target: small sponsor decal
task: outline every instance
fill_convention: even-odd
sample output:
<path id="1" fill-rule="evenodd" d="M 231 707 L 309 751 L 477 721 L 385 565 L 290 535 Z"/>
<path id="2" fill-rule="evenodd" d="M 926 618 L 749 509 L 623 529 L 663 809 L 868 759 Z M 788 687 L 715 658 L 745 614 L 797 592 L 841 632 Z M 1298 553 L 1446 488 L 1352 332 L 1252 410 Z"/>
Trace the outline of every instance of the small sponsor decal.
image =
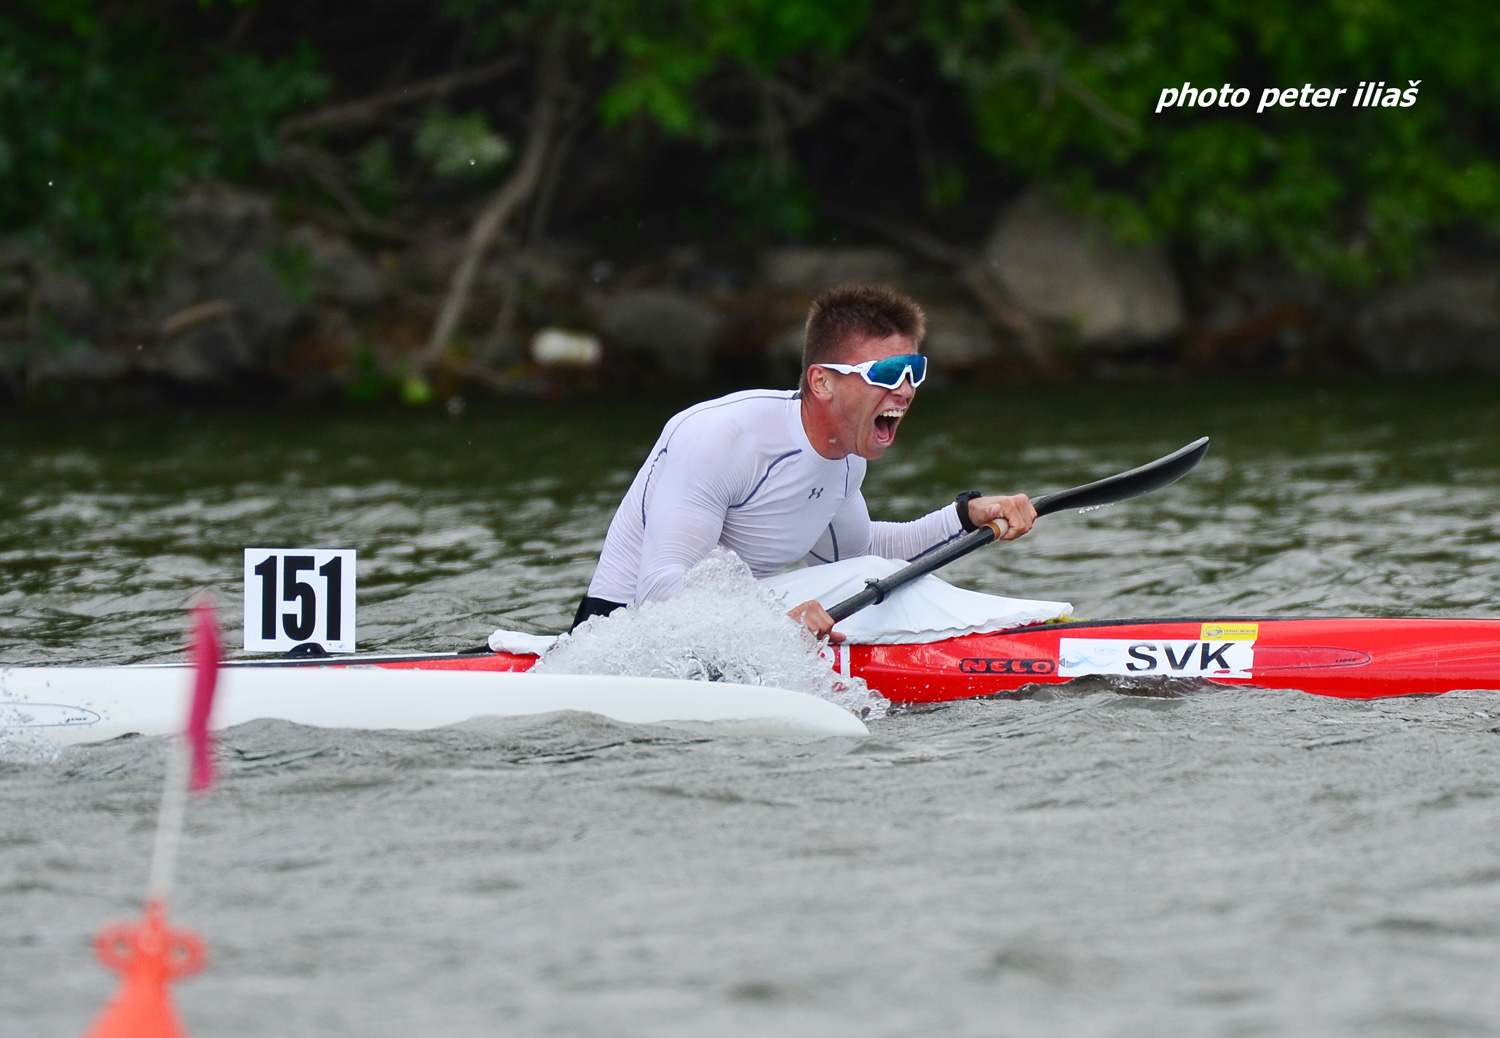
<path id="1" fill-rule="evenodd" d="M 1058 673 L 1061 677 L 1076 677 L 1090 674 L 1192 676 L 1219 678 L 1250 678 L 1252 674 L 1254 642 L 1228 638 L 1188 640 L 1153 640 L 1060 638 Z"/>
<path id="2" fill-rule="evenodd" d="M 976 674 L 981 673 L 1005 674 L 1042 675 L 1051 674 L 1056 671 L 1056 664 L 1053 660 L 1040 658 L 962 658 L 958 666 L 962 673 Z"/>
<path id="3" fill-rule="evenodd" d="M 7 700 L 0 703 L 0 730 L 12 728 L 63 727 L 97 724 L 100 720 L 100 715 L 94 711 L 80 706 Z"/>
<path id="4" fill-rule="evenodd" d="M 1206 623 L 1201 626 L 1200 639 L 1208 640 L 1256 641 L 1258 635 L 1258 623 Z"/>

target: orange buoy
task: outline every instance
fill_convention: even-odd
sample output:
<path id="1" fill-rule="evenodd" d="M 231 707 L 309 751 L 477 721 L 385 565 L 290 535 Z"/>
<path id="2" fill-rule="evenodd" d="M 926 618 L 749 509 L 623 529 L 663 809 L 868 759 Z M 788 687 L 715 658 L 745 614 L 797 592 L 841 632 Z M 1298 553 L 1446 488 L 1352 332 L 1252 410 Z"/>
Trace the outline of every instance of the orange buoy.
<path id="1" fill-rule="evenodd" d="M 199 972 L 207 958 L 203 941 L 192 931 L 168 928 L 163 903 L 154 899 L 148 903 L 140 923 L 117 923 L 106 926 L 95 939 L 95 951 L 102 963 L 122 976 L 121 986 L 86 1033 L 85 1038 L 186 1038 L 167 990 L 170 981 Z"/>

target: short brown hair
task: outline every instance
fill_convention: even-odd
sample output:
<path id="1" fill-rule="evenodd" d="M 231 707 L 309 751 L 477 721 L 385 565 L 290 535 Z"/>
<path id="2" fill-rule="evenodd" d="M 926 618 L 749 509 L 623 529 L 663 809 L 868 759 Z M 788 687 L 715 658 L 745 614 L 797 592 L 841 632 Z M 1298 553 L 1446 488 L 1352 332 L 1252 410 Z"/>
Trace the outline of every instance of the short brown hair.
<path id="1" fill-rule="evenodd" d="M 925 314 L 914 300 L 888 287 L 876 285 L 843 285 L 818 296 L 811 304 L 805 328 L 800 387 L 803 392 L 808 391 L 807 372 L 814 363 L 839 362 L 852 340 L 868 338 L 880 339 L 900 334 L 911 339 L 916 350 L 920 351 L 926 330 Z"/>

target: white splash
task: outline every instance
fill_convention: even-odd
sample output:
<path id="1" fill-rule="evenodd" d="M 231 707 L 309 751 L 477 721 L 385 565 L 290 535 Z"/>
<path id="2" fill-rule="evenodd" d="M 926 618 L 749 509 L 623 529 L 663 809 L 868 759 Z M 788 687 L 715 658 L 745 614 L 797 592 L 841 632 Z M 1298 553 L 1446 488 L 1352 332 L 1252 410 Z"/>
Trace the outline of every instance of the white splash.
<path id="1" fill-rule="evenodd" d="M 11 764 L 51 764 L 61 757 L 61 747 L 34 730 L 6 728 L 0 728 L 0 763 Z"/>
<path id="2" fill-rule="evenodd" d="M 535 672 L 648 676 L 727 682 L 792 689 L 827 699 L 868 720 L 885 717 L 890 701 L 868 689 L 863 679 L 839 676 L 821 654 L 824 644 L 786 615 L 784 607 L 754 579 L 745 563 L 731 551 L 716 547 L 711 554 L 686 572 L 683 593 L 670 600 L 617 611 L 608 617 L 594 617 L 560 639 L 538 662 Z"/>
<path id="3" fill-rule="evenodd" d="M 70 714 L 87 713 L 75 708 L 17 700 L 5 685 L 6 670 L 0 670 L 0 763 L 37 764 L 51 763 L 60 756 L 60 748 L 45 735 L 49 723 L 58 723 Z"/>

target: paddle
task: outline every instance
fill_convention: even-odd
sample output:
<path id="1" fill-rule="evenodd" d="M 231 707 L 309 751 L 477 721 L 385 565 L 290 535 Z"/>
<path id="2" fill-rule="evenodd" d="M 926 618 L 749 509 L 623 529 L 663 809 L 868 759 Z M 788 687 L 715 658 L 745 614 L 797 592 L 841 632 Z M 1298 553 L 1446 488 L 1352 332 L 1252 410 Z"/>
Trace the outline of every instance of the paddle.
<path id="1" fill-rule="evenodd" d="M 1125 500 L 1156 490 L 1173 482 L 1195 467 L 1206 452 L 1210 439 L 1203 437 L 1176 451 L 1140 467 L 1071 489 L 1034 498 L 1032 502 L 1039 516 L 1072 508 L 1084 509 Z M 865 589 L 830 608 L 828 612 L 835 621 L 840 621 L 869 605 L 881 602 L 893 591 L 997 539 L 1003 531 L 996 522 L 980 528 L 938 549 L 918 557 L 900 570 L 882 579 L 867 581 Z"/>

